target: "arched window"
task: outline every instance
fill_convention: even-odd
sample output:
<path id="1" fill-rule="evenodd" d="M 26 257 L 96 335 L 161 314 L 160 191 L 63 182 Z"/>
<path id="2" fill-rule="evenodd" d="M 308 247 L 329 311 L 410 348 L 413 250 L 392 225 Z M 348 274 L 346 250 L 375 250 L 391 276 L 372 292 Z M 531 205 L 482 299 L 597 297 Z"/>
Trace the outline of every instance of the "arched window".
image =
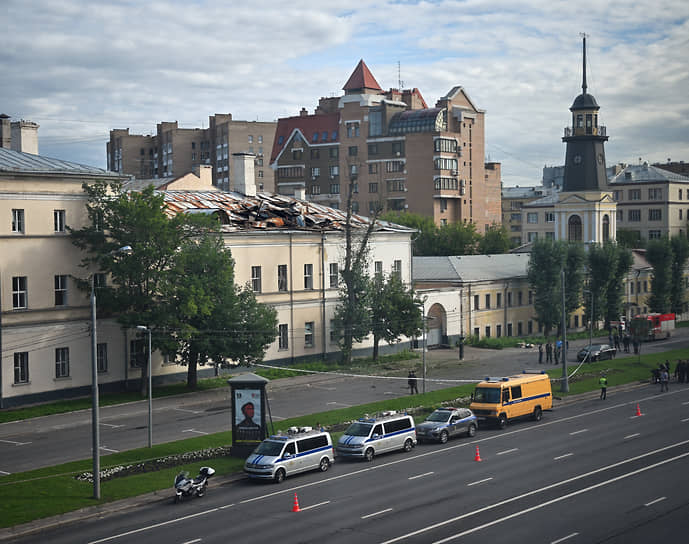
<path id="1" fill-rule="evenodd" d="M 568 221 L 568 240 L 578 242 L 582 241 L 582 225 L 581 218 L 577 215 L 572 215 Z"/>
<path id="2" fill-rule="evenodd" d="M 610 222 L 609 217 L 607 214 L 603 216 L 602 233 L 602 238 L 603 242 L 608 242 L 610 239 Z"/>

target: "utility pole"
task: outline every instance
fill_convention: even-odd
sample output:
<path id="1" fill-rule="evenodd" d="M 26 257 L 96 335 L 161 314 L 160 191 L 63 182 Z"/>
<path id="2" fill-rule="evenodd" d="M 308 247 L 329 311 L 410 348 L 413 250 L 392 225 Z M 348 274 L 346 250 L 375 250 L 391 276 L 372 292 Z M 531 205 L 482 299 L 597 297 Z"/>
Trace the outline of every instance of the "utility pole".
<path id="1" fill-rule="evenodd" d="M 562 377 L 561 392 L 569 392 L 569 388 L 567 372 L 567 364 L 566 360 L 567 352 L 566 325 L 565 289 L 565 272 L 564 267 L 561 270 L 561 288 L 562 294 L 561 298 L 562 306 Z"/>

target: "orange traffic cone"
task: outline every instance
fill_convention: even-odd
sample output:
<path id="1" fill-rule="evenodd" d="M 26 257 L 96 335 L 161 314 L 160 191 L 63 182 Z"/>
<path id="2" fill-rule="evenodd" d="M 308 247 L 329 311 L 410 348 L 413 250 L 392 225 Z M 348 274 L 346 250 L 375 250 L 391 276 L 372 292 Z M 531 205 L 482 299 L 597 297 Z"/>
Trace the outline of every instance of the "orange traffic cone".
<path id="1" fill-rule="evenodd" d="M 475 457 L 475 461 L 480 462 L 482 461 L 481 456 L 480 458 L 479 447 L 477 444 L 476 448 Z"/>
<path id="2" fill-rule="evenodd" d="M 297 493 L 295 491 L 294 497 L 294 501 L 293 505 L 292 512 L 300 512 L 299 502 L 298 501 Z"/>
<path id="3" fill-rule="evenodd" d="M 643 415 L 640 409 L 640 407 L 638 403 L 637 403 L 635 416 L 637 416 L 638 417 Z"/>

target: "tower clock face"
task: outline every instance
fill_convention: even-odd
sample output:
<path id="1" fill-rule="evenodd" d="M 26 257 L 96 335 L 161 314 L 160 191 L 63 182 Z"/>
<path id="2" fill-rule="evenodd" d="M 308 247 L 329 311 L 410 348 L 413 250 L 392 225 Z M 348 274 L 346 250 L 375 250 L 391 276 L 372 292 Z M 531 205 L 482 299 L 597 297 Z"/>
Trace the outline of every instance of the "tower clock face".
<path id="1" fill-rule="evenodd" d="M 578 154 L 574 156 L 573 159 L 574 164 L 579 165 L 580 163 L 581 165 L 582 159 L 581 155 Z"/>

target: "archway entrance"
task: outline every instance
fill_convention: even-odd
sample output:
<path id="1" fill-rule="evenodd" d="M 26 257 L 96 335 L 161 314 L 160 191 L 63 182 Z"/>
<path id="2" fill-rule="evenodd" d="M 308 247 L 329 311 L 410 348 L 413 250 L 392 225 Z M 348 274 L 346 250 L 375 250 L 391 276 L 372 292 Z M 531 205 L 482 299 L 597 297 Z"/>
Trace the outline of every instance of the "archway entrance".
<path id="1" fill-rule="evenodd" d="M 441 304 L 435 303 L 428 310 L 426 316 L 427 332 L 426 341 L 428 347 L 438 347 L 447 343 L 447 317 L 445 309 Z"/>

